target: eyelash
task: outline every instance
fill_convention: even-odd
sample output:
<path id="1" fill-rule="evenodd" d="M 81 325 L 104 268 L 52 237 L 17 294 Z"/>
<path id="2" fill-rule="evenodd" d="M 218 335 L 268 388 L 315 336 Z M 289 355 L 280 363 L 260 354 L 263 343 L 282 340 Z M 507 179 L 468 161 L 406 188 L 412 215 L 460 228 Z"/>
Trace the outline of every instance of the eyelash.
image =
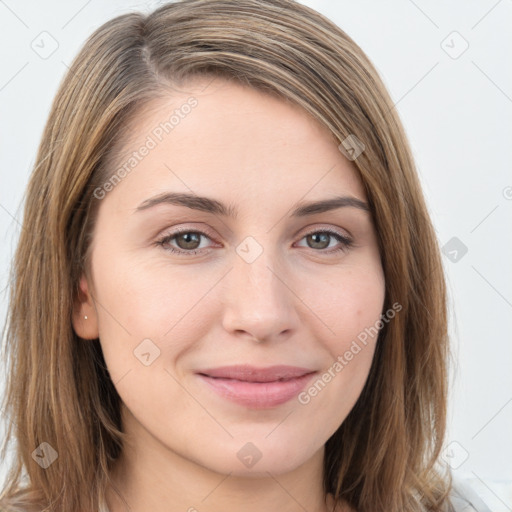
<path id="1" fill-rule="evenodd" d="M 212 240 L 212 237 L 202 231 L 192 230 L 184 228 L 167 235 L 156 241 L 156 245 L 160 246 L 165 250 L 174 254 L 183 255 L 194 255 L 202 251 L 204 249 L 185 250 L 177 249 L 171 246 L 165 246 L 171 241 L 181 234 L 186 233 L 194 233 Z M 325 249 L 316 250 L 312 248 L 308 248 L 316 252 L 331 254 L 338 253 L 341 251 L 346 251 L 351 248 L 354 244 L 353 240 L 329 228 L 323 228 L 325 229 L 314 230 L 304 234 L 301 240 L 306 237 L 313 234 L 327 234 L 331 236 L 341 243 L 341 246 L 334 249 L 327 250 Z"/>

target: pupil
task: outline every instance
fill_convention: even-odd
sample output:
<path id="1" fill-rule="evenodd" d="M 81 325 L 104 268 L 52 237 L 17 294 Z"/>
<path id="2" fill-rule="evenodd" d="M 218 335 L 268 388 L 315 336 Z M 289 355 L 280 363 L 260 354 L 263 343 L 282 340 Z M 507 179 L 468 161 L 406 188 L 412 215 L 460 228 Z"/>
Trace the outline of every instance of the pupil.
<path id="1" fill-rule="evenodd" d="M 320 247 L 317 245 L 313 247 L 322 249 L 328 247 L 330 235 L 326 233 L 314 233 L 316 234 L 308 235 L 309 240 L 307 242 L 312 241 L 314 245 L 315 244 L 320 244 Z"/>
<path id="2" fill-rule="evenodd" d="M 181 235 L 177 238 L 178 244 L 182 249 L 194 249 L 198 246 L 200 241 L 199 239 L 199 235 L 196 233 L 185 233 Z M 184 244 L 178 242 L 184 241 Z"/>

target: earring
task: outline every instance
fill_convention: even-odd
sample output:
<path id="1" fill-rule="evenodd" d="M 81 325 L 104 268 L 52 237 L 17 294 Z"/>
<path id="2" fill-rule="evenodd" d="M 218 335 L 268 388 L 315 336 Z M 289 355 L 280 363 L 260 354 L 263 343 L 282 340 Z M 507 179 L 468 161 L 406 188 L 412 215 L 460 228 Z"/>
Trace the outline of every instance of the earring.
<path id="1" fill-rule="evenodd" d="M 85 315 L 84 318 L 86 321 L 88 319 L 87 315 Z"/>

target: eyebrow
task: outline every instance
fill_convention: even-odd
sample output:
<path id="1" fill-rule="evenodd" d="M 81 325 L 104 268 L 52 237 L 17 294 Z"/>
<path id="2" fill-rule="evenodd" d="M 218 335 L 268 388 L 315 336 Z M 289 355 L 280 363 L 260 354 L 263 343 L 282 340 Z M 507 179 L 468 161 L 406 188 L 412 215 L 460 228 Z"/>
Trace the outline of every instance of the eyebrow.
<path id="1" fill-rule="evenodd" d="M 167 204 L 187 207 L 188 208 L 226 217 L 236 218 L 237 214 L 237 209 L 231 205 L 227 205 L 214 199 L 202 196 L 198 196 L 193 194 L 167 192 L 148 199 L 144 201 L 136 208 L 136 212 L 143 211 L 161 204 Z M 325 212 L 344 207 L 349 207 L 359 209 L 370 213 L 370 208 L 366 202 L 351 196 L 337 196 L 337 197 L 311 202 L 301 202 L 291 213 L 291 217 L 302 217 Z"/>

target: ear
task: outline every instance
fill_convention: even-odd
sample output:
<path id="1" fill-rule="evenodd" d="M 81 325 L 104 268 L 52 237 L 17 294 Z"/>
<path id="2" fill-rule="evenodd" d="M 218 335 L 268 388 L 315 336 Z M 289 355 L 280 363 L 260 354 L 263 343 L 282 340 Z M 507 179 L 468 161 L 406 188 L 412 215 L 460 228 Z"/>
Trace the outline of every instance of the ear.
<path id="1" fill-rule="evenodd" d="M 79 337 L 85 339 L 97 339 L 99 336 L 97 313 L 93 299 L 89 289 L 89 285 L 86 277 L 83 274 L 79 283 L 79 291 L 78 295 L 75 299 L 73 310 L 72 321 L 74 330 Z"/>

